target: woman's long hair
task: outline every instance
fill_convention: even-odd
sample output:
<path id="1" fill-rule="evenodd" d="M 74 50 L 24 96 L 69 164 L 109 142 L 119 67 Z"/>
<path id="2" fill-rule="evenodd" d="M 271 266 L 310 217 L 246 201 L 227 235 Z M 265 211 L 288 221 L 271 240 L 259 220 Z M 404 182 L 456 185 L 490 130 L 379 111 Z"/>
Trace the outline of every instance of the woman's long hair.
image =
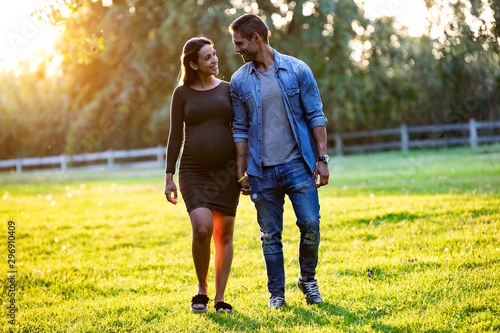
<path id="1" fill-rule="evenodd" d="M 212 41 L 206 38 L 202 37 L 195 37 L 197 38 L 192 38 L 185 43 L 181 57 L 181 68 L 178 81 L 180 85 L 191 85 L 195 82 L 198 77 L 198 73 L 189 66 L 189 62 L 198 63 L 198 53 L 203 46 L 208 45 L 213 45 Z"/>

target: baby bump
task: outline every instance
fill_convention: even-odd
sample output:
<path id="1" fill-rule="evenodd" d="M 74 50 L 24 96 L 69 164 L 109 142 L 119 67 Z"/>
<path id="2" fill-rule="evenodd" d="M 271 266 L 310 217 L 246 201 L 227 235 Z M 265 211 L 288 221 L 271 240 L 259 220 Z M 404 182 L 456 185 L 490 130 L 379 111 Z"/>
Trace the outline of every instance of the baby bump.
<path id="1" fill-rule="evenodd" d="M 194 161 L 201 165 L 211 169 L 223 167 L 227 164 L 227 161 L 235 158 L 235 149 L 230 130 L 225 133 L 220 131 L 215 133 L 205 133 L 202 135 L 186 135 L 186 139 L 184 147 L 184 154 L 190 157 Z"/>

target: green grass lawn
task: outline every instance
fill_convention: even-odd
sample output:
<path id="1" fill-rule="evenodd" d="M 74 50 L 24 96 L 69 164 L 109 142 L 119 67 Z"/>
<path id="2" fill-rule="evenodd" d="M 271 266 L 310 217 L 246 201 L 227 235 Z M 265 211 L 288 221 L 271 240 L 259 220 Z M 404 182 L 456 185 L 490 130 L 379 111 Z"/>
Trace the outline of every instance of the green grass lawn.
<path id="1" fill-rule="evenodd" d="M 235 307 L 232 314 L 216 314 L 212 307 L 207 315 L 196 315 L 189 312 L 190 299 L 196 292 L 196 280 L 190 249 L 190 223 L 182 201 L 176 206 L 169 205 L 163 196 L 164 170 L 130 170 L 93 172 L 73 171 L 68 173 L 34 172 L 19 174 L 0 173 L 0 271 L 3 283 L 0 317 L 0 332 L 142 332 L 411 332 L 500 331 L 500 145 L 484 147 L 475 152 L 465 149 L 403 154 L 396 152 L 333 158 L 331 169 L 333 179 L 328 187 L 320 189 L 322 239 L 317 277 L 324 300 L 323 304 L 308 307 L 296 285 L 298 275 L 298 231 L 290 204 L 286 203 L 284 241 L 287 307 L 277 311 L 269 311 L 266 278 L 254 208 L 248 197 L 242 197 L 236 219 L 234 261 L 225 299 Z M 15 301 L 18 308 L 15 325 L 8 324 L 7 242 L 9 221 L 15 222 L 17 284 Z M 210 296 L 213 300 L 213 269 L 209 274 Z M 368 277 L 367 270 L 373 271 L 373 278 Z"/>

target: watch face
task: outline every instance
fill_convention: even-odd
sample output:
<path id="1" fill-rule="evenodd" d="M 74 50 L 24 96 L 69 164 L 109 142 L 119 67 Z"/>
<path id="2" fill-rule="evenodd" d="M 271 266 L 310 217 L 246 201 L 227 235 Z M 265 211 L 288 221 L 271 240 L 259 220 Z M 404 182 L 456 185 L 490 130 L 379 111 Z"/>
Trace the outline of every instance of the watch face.
<path id="1" fill-rule="evenodd" d="M 318 157 L 318 161 L 322 161 L 326 163 L 327 164 L 331 163 L 330 162 L 330 160 L 329 155 L 323 155 Z"/>

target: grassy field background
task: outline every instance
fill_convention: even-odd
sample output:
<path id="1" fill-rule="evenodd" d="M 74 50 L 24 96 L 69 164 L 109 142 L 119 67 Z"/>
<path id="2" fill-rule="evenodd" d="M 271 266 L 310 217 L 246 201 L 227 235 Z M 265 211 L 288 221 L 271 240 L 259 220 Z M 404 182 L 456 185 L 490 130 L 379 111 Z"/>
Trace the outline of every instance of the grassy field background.
<path id="1" fill-rule="evenodd" d="M 379 332 L 418 332 L 500 331 L 500 145 L 483 147 L 476 151 L 464 149 L 402 153 L 394 152 L 333 158 L 331 169 L 333 180 L 329 186 L 320 189 L 322 239 L 317 277 L 325 302 L 319 305 L 308 307 L 296 285 L 298 274 L 298 231 L 290 204 L 286 202 L 284 241 L 287 308 L 274 312 L 267 308 L 266 278 L 254 208 L 248 197 L 241 197 L 236 219 L 234 261 L 225 300 L 235 306 L 231 315 L 216 314 L 212 307 L 207 315 L 195 315 L 189 312 L 190 299 L 196 293 L 196 280 L 191 257 L 189 220 L 182 201 L 176 206 L 169 205 L 163 196 L 164 170 L 72 171 L 68 173 L 48 172 L 0 173 L 0 270 L 3 285 L 1 303 L 0 332 Z M 15 325 L 8 324 L 7 242 L 8 220 L 16 224 L 17 312 Z M 213 300 L 213 269 L 209 274 L 210 296 Z M 368 277 L 367 270 L 373 271 L 373 278 Z"/>

